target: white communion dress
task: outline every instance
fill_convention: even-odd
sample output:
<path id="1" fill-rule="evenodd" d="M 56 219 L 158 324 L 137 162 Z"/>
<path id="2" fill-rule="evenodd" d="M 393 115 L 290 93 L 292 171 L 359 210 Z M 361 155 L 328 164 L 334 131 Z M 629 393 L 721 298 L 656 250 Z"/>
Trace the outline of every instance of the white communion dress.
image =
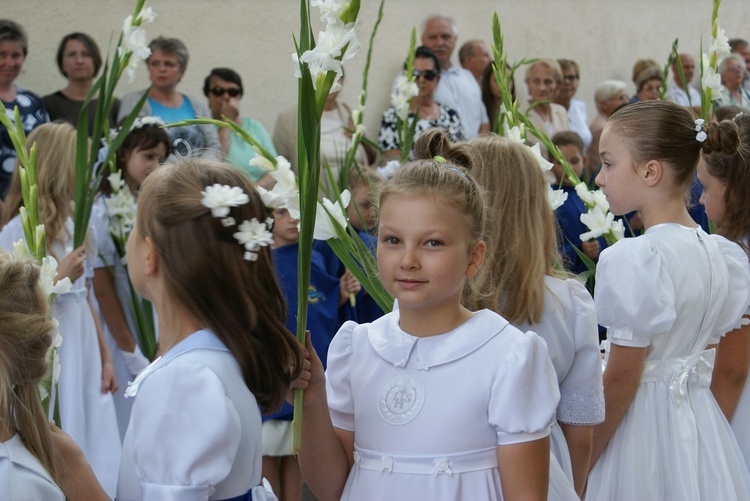
<path id="1" fill-rule="evenodd" d="M 497 457 L 498 446 L 536 440 L 548 436 L 559 398 L 557 381 L 543 340 L 534 334 L 521 332 L 495 313 L 483 309 L 455 330 L 439 335 L 421 338 L 412 336 L 400 329 L 398 310 L 386 315 L 370 324 L 345 323 L 333 340 L 328 353 L 327 392 L 334 427 L 354 432 L 355 460 L 342 496 L 344 500 L 382 499 L 397 500 L 429 499 L 434 500 L 489 500 L 502 499 Z"/>
<path id="2" fill-rule="evenodd" d="M 261 483 L 261 415 L 255 398 L 245 384 L 239 364 L 225 345 L 211 331 L 201 330 L 188 336 L 138 374 L 125 395 L 135 397 L 130 422 L 124 440 L 117 495 L 117 500 L 225 500 L 264 501 L 277 499 Z"/>
<path id="3" fill-rule="evenodd" d="M 598 331 L 594 302 L 592 297 L 583 285 L 575 279 L 562 280 L 548 275 L 545 279 L 544 308 L 539 322 L 533 325 L 527 323 L 515 325 L 521 330 L 532 330 L 545 340 L 556 373 L 560 391 L 560 400 L 556 413 L 556 421 L 551 428 L 551 448 L 555 459 L 551 462 L 549 499 L 574 499 L 578 497 L 573 489 L 573 472 L 568 444 L 559 423 L 577 426 L 592 426 L 604 421 L 604 401 Z"/>
<path id="4" fill-rule="evenodd" d="M 0 499 L 7 500 L 31 500 L 64 501 L 65 497 L 59 487 L 54 483 L 49 474 L 39 461 L 24 445 L 20 436 L 16 434 L 5 442 L 0 442 Z"/>
<path id="5" fill-rule="evenodd" d="M 76 280 L 68 293 L 56 296 L 53 304 L 52 315 L 59 323 L 59 331 L 62 337 L 62 343 L 58 350 L 60 365 L 60 374 L 58 382 L 58 395 L 61 426 L 80 447 L 101 485 L 110 496 L 114 497 L 121 446 L 113 397 L 111 393 L 102 393 L 102 366 L 99 343 L 93 316 L 87 297 L 86 279 L 93 275 L 93 262 L 95 254 L 95 236 L 91 227 L 88 232 L 89 245 L 87 245 L 86 272 Z M 15 216 L 0 232 L 0 248 L 11 251 L 13 243 L 24 238 L 20 216 Z M 52 250 L 60 260 L 72 252 L 72 221 L 68 220 L 66 231 L 71 237 L 61 241 L 53 242 Z"/>
<path id="6" fill-rule="evenodd" d="M 601 254 L 597 271 L 596 307 L 599 322 L 608 328 L 608 341 L 616 345 L 648 348 L 640 384 L 634 399 L 603 453 L 590 473 L 586 500 L 748 500 L 750 495 L 750 478 L 734 437 L 709 388 L 715 350 L 706 350 L 707 345 L 717 342 L 720 336 L 737 327 L 748 305 L 750 278 L 747 257 L 737 245 L 721 237 L 707 234 L 699 228 L 689 228 L 674 224 L 662 224 L 649 228 L 642 237 L 621 240 Z"/>

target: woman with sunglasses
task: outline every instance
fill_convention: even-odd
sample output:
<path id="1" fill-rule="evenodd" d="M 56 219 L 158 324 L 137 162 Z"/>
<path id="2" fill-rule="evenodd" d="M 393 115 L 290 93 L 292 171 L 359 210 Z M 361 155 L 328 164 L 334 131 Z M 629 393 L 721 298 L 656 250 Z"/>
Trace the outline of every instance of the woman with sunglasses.
<path id="1" fill-rule="evenodd" d="M 129 115 L 146 91 L 148 96 L 138 116 L 157 116 L 168 124 L 199 117 L 210 117 L 210 111 L 202 99 L 177 92 L 177 86 L 184 75 L 189 57 L 187 49 L 183 42 L 175 38 L 158 37 L 149 44 L 152 53 L 146 61 L 152 86 L 149 90 L 132 92 L 123 97 L 118 117 L 118 123 Z M 202 157 L 223 157 L 217 132 L 213 125 L 193 125 L 167 128 L 174 153 L 181 157 L 197 156 Z"/>
<path id="2" fill-rule="evenodd" d="M 240 126 L 266 150 L 274 156 L 278 154 L 266 130 L 260 122 L 252 118 L 240 116 L 240 102 L 244 94 L 243 82 L 239 74 L 230 68 L 213 68 L 205 80 L 203 91 L 208 100 L 208 104 L 212 118 L 219 120 L 230 120 Z M 227 161 L 241 169 L 255 182 L 267 188 L 274 183 L 269 174 L 259 167 L 250 165 L 249 161 L 257 155 L 252 146 L 240 138 L 237 133 L 225 127 L 219 127 L 217 131 L 222 151 Z"/>
<path id="3" fill-rule="evenodd" d="M 440 79 L 440 64 L 438 58 L 432 50 L 424 46 L 419 46 L 415 52 L 415 58 L 413 63 L 415 80 L 419 89 L 419 94 L 411 99 L 409 107 L 409 119 L 417 118 L 414 141 L 426 130 L 432 128 L 440 128 L 446 132 L 451 142 L 457 142 L 465 140 L 465 134 L 459 115 L 454 109 L 446 107 L 434 101 L 433 95 Z M 400 149 L 397 112 L 395 106 L 391 106 L 383 112 L 379 134 L 379 145 L 386 157 L 394 159 L 400 158 Z"/>

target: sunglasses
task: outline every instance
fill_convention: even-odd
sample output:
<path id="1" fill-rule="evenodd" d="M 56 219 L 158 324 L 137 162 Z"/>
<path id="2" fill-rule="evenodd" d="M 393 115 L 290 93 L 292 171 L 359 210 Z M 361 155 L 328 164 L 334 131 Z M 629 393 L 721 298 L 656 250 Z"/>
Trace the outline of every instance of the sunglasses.
<path id="1" fill-rule="evenodd" d="M 210 93 L 217 97 L 222 97 L 226 93 L 230 97 L 238 97 L 241 93 L 240 89 L 236 88 L 229 88 L 227 89 L 219 87 L 215 87 L 209 90 Z"/>
<path id="2" fill-rule="evenodd" d="M 412 73 L 416 80 L 421 75 L 425 80 L 430 81 L 434 80 L 439 76 L 436 70 L 431 69 L 420 71 L 415 69 Z"/>

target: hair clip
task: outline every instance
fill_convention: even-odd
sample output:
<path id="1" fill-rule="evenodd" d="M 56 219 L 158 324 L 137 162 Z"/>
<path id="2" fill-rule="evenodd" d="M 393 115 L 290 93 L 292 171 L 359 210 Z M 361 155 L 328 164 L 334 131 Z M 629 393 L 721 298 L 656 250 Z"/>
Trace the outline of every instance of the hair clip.
<path id="1" fill-rule="evenodd" d="M 707 133 L 703 130 L 705 121 L 700 118 L 695 120 L 695 131 L 697 132 L 696 136 L 696 140 L 702 143 L 707 139 Z"/>
<path id="2" fill-rule="evenodd" d="M 231 208 L 243 205 L 250 201 L 249 196 L 239 187 L 232 187 L 225 185 L 216 184 L 206 187 L 202 194 L 201 204 L 211 210 L 212 216 L 220 219 L 223 226 L 228 227 L 236 225 L 236 220 L 229 215 Z M 238 227 L 238 231 L 232 235 L 245 249 L 244 259 L 248 261 L 256 261 L 258 257 L 258 252 L 262 247 L 273 245 L 273 236 L 270 230 L 273 224 L 273 218 L 267 218 L 263 224 L 255 218 L 243 221 Z"/>

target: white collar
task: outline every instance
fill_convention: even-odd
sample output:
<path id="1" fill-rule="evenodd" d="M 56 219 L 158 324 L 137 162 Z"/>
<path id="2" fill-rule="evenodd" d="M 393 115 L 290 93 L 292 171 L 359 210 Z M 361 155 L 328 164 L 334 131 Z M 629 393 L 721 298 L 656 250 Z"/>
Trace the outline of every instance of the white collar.
<path id="1" fill-rule="evenodd" d="M 419 368 L 424 370 L 460 359 L 477 350 L 501 332 L 510 323 L 502 317 L 488 310 L 482 310 L 475 313 L 473 317 L 453 330 L 439 335 L 422 338 L 408 334 L 399 327 L 399 313 L 396 311 L 377 320 L 370 325 L 367 332 L 370 344 L 380 357 L 397 367 L 405 367 L 418 341 L 430 348 L 420 353 Z"/>

